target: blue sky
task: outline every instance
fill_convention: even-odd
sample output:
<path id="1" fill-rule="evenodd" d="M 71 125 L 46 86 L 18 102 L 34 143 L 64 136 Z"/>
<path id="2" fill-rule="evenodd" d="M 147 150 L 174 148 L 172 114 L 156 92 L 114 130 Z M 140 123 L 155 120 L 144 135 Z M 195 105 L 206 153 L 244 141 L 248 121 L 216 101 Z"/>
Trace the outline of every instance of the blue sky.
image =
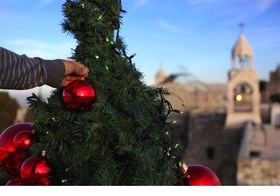
<path id="1" fill-rule="evenodd" d="M 121 33 L 127 45 L 128 54 L 136 54 L 134 61 L 138 70 L 142 72 L 147 83 L 151 84 L 157 71 L 161 68 L 165 69 L 167 73 L 189 72 L 197 79 L 204 82 L 227 82 L 227 72 L 231 66 L 230 51 L 240 32 L 238 25 L 242 21 L 245 25 L 244 32 L 254 51 L 254 65 L 261 79 L 267 79 L 270 71 L 275 69 L 280 60 L 280 0 L 123 0 L 123 8 L 128 12 L 123 15 Z M 26 54 L 30 56 L 38 56 L 51 59 L 56 58 L 68 58 L 71 54 L 71 48 L 75 48 L 75 41 L 72 36 L 62 32 L 61 24 L 63 20 L 62 7 L 64 0 L 6 0 L 0 2 L 0 45 L 21 54 Z"/>

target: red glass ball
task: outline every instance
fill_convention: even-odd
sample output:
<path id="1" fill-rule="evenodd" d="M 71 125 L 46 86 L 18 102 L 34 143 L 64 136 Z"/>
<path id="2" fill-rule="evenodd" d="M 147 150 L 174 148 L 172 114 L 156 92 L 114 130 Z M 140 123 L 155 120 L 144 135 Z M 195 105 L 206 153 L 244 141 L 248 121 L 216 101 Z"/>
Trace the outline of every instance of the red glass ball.
<path id="1" fill-rule="evenodd" d="M 48 162 L 45 158 L 41 156 L 33 155 L 24 161 L 22 165 L 20 171 L 21 177 L 24 181 L 25 179 L 26 184 L 31 185 L 49 185 L 50 183 L 50 178 L 49 176 L 51 172 L 51 169 Z"/>
<path id="2" fill-rule="evenodd" d="M 197 164 L 189 164 L 188 167 L 187 171 L 184 174 L 185 179 L 185 183 L 186 185 L 195 186 L 217 186 L 221 185 L 221 183 L 219 179 L 215 173 L 210 169 L 207 167 Z"/>
<path id="3" fill-rule="evenodd" d="M 34 137 L 34 134 L 32 130 L 24 130 L 15 135 L 13 142 L 16 149 L 16 151 L 27 151 L 31 145 L 33 141 Z"/>
<path id="4" fill-rule="evenodd" d="M 77 81 L 74 81 L 69 84 L 64 88 L 63 93 L 63 100 L 66 106 L 67 107 L 72 110 L 81 111 L 90 111 L 93 107 L 93 106 L 96 101 L 96 91 L 88 82 L 81 80 Z"/>
<path id="5" fill-rule="evenodd" d="M 33 123 L 27 122 L 21 122 L 23 123 L 18 123 L 10 126 L 1 133 L 0 138 L 0 151 L 12 152 L 25 151 L 29 148 L 33 140 L 34 136 L 34 134 Z"/>
<path id="6" fill-rule="evenodd" d="M 15 176 L 19 174 L 19 171 L 23 162 L 25 159 L 25 154 L 31 145 L 33 141 L 34 135 L 33 124 L 28 122 L 22 122 L 24 123 L 19 123 L 12 125 L 3 131 L 0 136 L 0 167 L 10 174 Z"/>
<path id="7" fill-rule="evenodd" d="M 24 183 L 22 179 L 18 178 L 14 178 L 10 180 L 6 183 L 6 186 L 17 186 L 24 185 Z"/>
<path id="8" fill-rule="evenodd" d="M 14 176 L 16 176 L 20 174 L 20 169 L 25 159 L 25 152 L 10 152 L 0 151 L 0 167 L 8 173 Z"/>

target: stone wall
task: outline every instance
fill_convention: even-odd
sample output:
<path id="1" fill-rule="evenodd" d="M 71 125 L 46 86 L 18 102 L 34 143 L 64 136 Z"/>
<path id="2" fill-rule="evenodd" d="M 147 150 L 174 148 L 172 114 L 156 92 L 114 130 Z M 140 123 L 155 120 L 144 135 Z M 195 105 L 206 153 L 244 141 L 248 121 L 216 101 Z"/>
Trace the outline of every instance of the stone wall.
<path id="1" fill-rule="evenodd" d="M 198 113 L 192 112 L 189 119 L 188 127 L 188 141 L 186 150 L 183 159 L 186 164 L 201 164 L 208 167 L 215 172 L 221 181 L 222 185 L 236 185 L 236 172 L 237 164 L 236 162 L 239 150 L 241 135 L 242 137 L 243 127 L 238 127 L 230 128 L 225 129 L 224 126 L 226 115 L 225 113 L 214 113 L 200 112 Z"/>
<path id="2" fill-rule="evenodd" d="M 271 105 L 271 124 L 276 127 L 280 127 L 280 105 L 279 103 L 275 103 Z"/>
<path id="3" fill-rule="evenodd" d="M 252 159 L 247 158 L 249 159 L 239 159 L 237 163 L 237 181 L 238 185 L 280 185 L 280 160 L 262 159 Z"/>
<path id="4" fill-rule="evenodd" d="M 280 90 L 280 85 L 279 87 L 280 77 L 280 64 L 278 64 L 275 70 L 276 71 L 271 71 L 269 77 L 269 83 L 268 85 L 269 95 L 278 94 L 279 96 Z"/>
<path id="5" fill-rule="evenodd" d="M 248 122 L 245 127 L 242 137 L 239 153 L 237 161 L 237 185 L 252 185 L 256 186 L 261 185 L 280 185 L 280 165 L 278 141 L 279 136 L 271 126 L 259 125 Z"/>

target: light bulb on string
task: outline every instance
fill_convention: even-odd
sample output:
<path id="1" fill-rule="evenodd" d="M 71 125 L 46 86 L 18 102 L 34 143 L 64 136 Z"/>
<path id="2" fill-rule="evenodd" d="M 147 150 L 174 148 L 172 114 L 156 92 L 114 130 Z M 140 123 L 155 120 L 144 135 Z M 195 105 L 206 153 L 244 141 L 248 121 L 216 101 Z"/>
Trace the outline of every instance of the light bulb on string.
<path id="1" fill-rule="evenodd" d="M 61 181 L 62 183 L 66 183 L 67 181 L 67 179 L 62 179 Z"/>
<path id="2" fill-rule="evenodd" d="M 170 156 L 170 153 L 172 149 L 171 148 L 170 146 L 167 151 L 167 156 Z"/>
<path id="3" fill-rule="evenodd" d="M 182 146 L 178 143 L 176 143 L 174 147 L 175 149 L 179 150 L 181 147 Z"/>
<path id="4" fill-rule="evenodd" d="M 103 18 L 104 12 L 96 19 L 99 21 Z"/>

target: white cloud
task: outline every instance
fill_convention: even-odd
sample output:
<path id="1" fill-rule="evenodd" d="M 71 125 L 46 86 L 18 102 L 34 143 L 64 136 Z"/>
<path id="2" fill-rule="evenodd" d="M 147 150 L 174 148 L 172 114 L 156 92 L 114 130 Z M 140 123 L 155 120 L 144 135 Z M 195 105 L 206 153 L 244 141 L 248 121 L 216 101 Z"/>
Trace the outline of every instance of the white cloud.
<path id="1" fill-rule="evenodd" d="M 254 11 L 261 12 L 266 11 L 277 3 L 280 3 L 280 0 L 246 0 L 248 1 L 240 0 L 231 1 L 217 0 L 186 0 L 184 1 L 188 4 L 187 5 L 191 6 L 195 9 L 199 10 L 210 9 L 215 9 L 216 11 L 220 10 L 220 12 L 222 8 L 226 8 L 228 10 L 226 11 L 231 11 L 236 12 L 236 8 L 237 9 L 251 8 L 247 11 L 252 12 L 256 12 Z"/>
<path id="2" fill-rule="evenodd" d="M 135 6 L 138 7 L 142 7 L 147 5 L 149 0 L 136 0 L 135 2 Z"/>
<path id="3" fill-rule="evenodd" d="M 9 0 L 3 1 L 4 0 L 0 1 L 0 9 L 2 5 L 7 7 L 7 6 L 12 8 L 20 5 L 28 4 L 32 4 L 33 7 L 34 5 L 38 7 L 43 8 L 50 5 L 58 2 L 58 1 L 62 3 L 63 3 L 63 0 L 35 0 L 37 1 L 31 0 L 24 0 L 26 1 L 20 0 Z M 26 9 L 28 9 L 31 7 L 29 6 L 30 7 Z"/>
<path id="4" fill-rule="evenodd" d="M 169 22 L 165 20 L 159 20 L 161 21 L 157 21 L 159 22 L 157 23 L 159 27 L 165 30 L 166 30 L 174 32 L 178 32 L 180 30 L 179 27 L 176 26 Z"/>
<path id="5" fill-rule="evenodd" d="M 7 42 L 6 45 L 9 45 L 9 49 L 11 49 L 20 54 L 25 54 L 31 57 L 35 57 L 35 56 L 48 59 L 65 58 L 67 58 L 71 56 L 71 48 L 75 48 L 75 43 L 70 41 L 57 43 L 52 43 L 39 41 L 35 40 L 25 39 L 15 39 L 17 40 L 12 40 Z"/>
<path id="6" fill-rule="evenodd" d="M 257 6 L 258 11 L 263 12 L 267 10 L 277 3 L 278 2 L 279 4 L 280 0 L 259 0 Z"/>

